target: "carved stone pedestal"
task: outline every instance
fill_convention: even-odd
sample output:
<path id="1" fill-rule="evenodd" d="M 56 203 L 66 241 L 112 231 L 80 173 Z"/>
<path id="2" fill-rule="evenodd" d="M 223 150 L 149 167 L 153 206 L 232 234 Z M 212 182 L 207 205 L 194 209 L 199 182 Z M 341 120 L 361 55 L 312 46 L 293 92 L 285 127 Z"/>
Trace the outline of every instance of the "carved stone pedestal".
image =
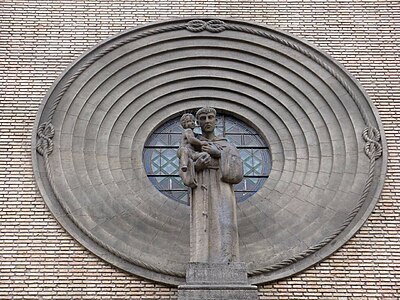
<path id="1" fill-rule="evenodd" d="M 249 284 L 247 276 L 245 263 L 219 264 L 197 263 L 190 263 L 186 273 L 186 284 L 178 287 L 178 300 L 229 300 L 258 300 L 257 287 Z"/>

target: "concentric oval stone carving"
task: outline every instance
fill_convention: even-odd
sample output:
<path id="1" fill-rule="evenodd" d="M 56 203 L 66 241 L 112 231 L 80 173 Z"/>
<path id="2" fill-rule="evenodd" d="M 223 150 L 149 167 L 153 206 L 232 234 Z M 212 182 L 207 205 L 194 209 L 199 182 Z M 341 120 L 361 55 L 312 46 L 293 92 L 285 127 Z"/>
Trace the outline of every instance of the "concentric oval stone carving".
<path id="1" fill-rule="evenodd" d="M 238 216 L 241 258 L 246 262 L 251 283 L 262 283 L 294 274 L 324 259 L 344 244 L 360 227 L 373 209 L 381 190 L 386 168 L 386 148 L 381 123 L 374 107 L 358 83 L 333 59 L 302 40 L 268 27 L 230 20 L 200 20 L 180 19 L 167 22 L 157 23 L 127 31 L 100 44 L 85 54 L 63 73 L 48 93 L 39 112 L 34 132 L 33 162 L 38 185 L 45 201 L 61 225 L 76 239 L 91 251 L 105 260 L 131 273 L 165 283 L 176 285 L 183 281 L 189 252 L 189 206 L 168 199 L 151 184 L 143 167 L 142 156 L 145 141 L 158 126 L 186 111 L 208 105 L 242 120 L 257 130 L 269 142 L 272 159 L 272 170 L 263 187 L 248 200 L 238 204 Z"/>

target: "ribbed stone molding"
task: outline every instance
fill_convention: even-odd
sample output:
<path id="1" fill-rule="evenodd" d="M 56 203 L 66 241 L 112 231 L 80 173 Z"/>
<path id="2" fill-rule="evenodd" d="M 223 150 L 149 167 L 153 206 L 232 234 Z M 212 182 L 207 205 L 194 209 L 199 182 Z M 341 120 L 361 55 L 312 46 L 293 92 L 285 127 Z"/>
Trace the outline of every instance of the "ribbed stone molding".
<path id="1" fill-rule="evenodd" d="M 372 210 L 380 194 L 386 170 L 386 144 L 378 114 L 368 97 L 354 78 L 341 66 L 330 57 L 304 41 L 275 29 L 233 20 L 179 19 L 135 28 L 105 41 L 83 55 L 64 72 L 49 91 L 39 111 L 34 130 L 32 154 L 35 174 L 40 191 L 54 216 L 69 233 L 91 251 L 105 260 L 131 273 L 175 286 L 183 282 L 188 260 L 189 230 L 189 207 L 169 200 L 154 188 L 147 177 L 142 162 L 143 146 L 148 136 L 161 124 L 185 111 L 208 105 L 243 120 L 256 129 L 269 142 L 272 158 L 272 171 L 262 190 L 238 206 L 241 260 L 246 263 L 250 282 L 254 284 L 275 280 L 301 271 L 327 257 L 343 245 L 363 224 Z"/>

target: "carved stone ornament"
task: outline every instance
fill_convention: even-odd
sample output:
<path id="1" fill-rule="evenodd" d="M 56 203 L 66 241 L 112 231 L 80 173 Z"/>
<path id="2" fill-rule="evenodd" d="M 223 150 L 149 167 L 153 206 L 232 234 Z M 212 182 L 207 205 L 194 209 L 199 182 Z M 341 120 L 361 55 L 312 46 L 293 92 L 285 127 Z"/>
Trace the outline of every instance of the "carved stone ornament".
<path id="1" fill-rule="evenodd" d="M 46 96 L 37 116 L 33 137 L 33 164 L 38 186 L 46 203 L 57 220 L 82 245 L 106 261 L 130 273 L 172 285 L 183 284 L 189 260 L 189 223 L 190 207 L 170 200 L 153 186 L 147 177 L 143 164 L 143 150 L 146 140 L 158 126 L 170 119 L 206 105 L 246 122 L 268 141 L 272 159 L 272 169 L 264 185 L 256 194 L 237 205 L 240 257 L 246 266 L 250 284 L 258 284 L 293 275 L 319 262 L 337 250 L 351 238 L 367 219 L 379 197 L 385 177 L 387 156 L 385 139 L 377 111 L 359 83 L 339 64 L 329 56 L 303 40 L 272 28 L 235 20 L 177 19 L 134 28 L 102 42 L 75 61 L 56 81 Z"/>

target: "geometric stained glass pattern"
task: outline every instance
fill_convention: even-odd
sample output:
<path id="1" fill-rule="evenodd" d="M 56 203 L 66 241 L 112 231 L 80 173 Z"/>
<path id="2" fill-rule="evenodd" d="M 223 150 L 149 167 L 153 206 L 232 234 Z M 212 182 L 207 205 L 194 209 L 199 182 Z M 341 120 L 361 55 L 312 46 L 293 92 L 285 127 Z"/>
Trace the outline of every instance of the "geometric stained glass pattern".
<path id="1" fill-rule="evenodd" d="M 188 188 L 183 184 L 179 175 L 179 160 L 177 156 L 182 131 L 180 116 L 165 123 L 156 130 L 147 140 L 143 151 L 144 164 L 147 175 L 155 187 L 163 194 L 172 199 L 181 203 L 188 204 Z M 230 143 L 234 144 L 238 149 L 242 158 L 244 167 L 244 181 L 234 186 L 237 202 L 241 202 L 247 199 L 259 190 L 262 186 L 267 178 L 271 168 L 271 158 L 269 149 L 266 143 L 256 131 L 243 122 L 231 116 L 223 115 L 217 115 L 216 135 L 224 135 Z M 195 133 L 200 133 L 200 128 L 195 128 Z"/>

